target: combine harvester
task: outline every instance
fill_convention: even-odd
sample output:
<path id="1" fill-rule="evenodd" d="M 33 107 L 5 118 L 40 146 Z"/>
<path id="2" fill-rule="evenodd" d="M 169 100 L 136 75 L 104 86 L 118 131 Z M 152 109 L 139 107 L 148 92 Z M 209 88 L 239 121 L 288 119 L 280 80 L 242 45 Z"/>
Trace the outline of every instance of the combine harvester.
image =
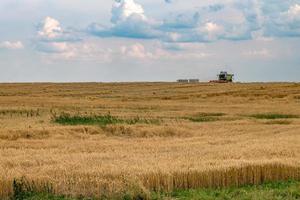
<path id="1" fill-rule="evenodd" d="M 220 74 L 216 75 L 218 76 L 218 80 L 212 80 L 209 82 L 214 83 L 229 83 L 233 82 L 233 80 L 234 74 L 230 74 L 225 71 L 221 71 Z"/>

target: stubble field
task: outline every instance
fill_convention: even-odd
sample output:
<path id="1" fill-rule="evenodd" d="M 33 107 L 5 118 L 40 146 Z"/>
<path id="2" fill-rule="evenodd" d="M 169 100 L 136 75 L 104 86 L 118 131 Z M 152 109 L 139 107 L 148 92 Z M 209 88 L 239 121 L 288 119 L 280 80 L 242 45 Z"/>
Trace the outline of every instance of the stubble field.
<path id="1" fill-rule="evenodd" d="M 10 198 L 15 192 L 19 185 L 22 190 L 33 190 L 73 196 L 117 198 L 127 193 L 148 197 L 151 191 L 161 191 L 168 192 L 178 189 L 219 188 L 293 179 L 300 180 L 300 84 L 292 83 L 212 84 L 208 83 L 190 84 L 168 83 L 85 83 L 55 84 L 46 83 L 42 84 L 0 84 L 0 199 Z"/>

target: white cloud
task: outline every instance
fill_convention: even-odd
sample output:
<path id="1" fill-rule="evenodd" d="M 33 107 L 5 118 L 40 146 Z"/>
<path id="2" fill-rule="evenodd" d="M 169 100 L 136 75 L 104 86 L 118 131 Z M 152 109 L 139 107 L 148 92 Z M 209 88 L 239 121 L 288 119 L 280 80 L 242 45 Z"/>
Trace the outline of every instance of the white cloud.
<path id="1" fill-rule="evenodd" d="M 116 37 L 135 38 L 150 39 L 157 38 L 161 33 L 153 27 L 158 26 L 157 22 L 146 17 L 143 7 L 139 4 L 138 4 L 133 0 L 122 0 L 118 1 L 116 0 L 112 8 L 111 15 L 111 21 L 112 23 L 110 27 L 106 27 L 100 24 L 95 23 L 91 24 L 88 28 L 88 32 L 101 37 L 110 37 L 114 36 Z"/>
<path id="2" fill-rule="evenodd" d="M 139 43 L 137 43 L 128 47 L 126 46 L 122 46 L 121 49 L 121 53 L 126 56 L 130 56 L 130 57 L 142 59 L 151 57 L 154 56 L 150 53 L 148 53 L 143 45 Z"/>
<path id="3" fill-rule="evenodd" d="M 12 50 L 23 49 L 24 47 L 23 43 L 20 41 L 5 41 L 0 43 L 0 48 L 10 49 Z"/>
<path id="4" fill-rule="evenodd" d="M 289 32 L 293 32 L 298 34 L 300 37 L 300 5 L 298 4 L 296 4 L 289 7 L 288 11 L 287 11 L 282 14 L 282 25 L 286 27 L 285 29 L 289 31 Z"/>
<path id="5" fill-rule="evenodd" d="M 41 22 L 37 28 L 37 36 L 38 40 L 46 42 L 75 42 L 80 41 L 80 38 L 79 38 L 77 33 L 72 30 L 68 29 L 67 30 L 63 29 L 59 21 L 58 20 L 48 16 Z"/>
<path id="6" fill-rule="evenodd" d="M 293 20 L 296 19 L 300 19 L 300 5 L 296 4 L 292 6 L 291 6 L 287 12 L 287 16 L 288 14 L 289 19 Z"/>
<path id="7" fill-rule="evenodd" d="M 63 54 L 69 51 L 69 47 L 67 43 L 63 38 L 64 38 L 64 32 L 61 26 L 59 21 L 51 17 L 46 17 L 40 24 L 37 31 L 37 39 L 35 43 L 36 49 L 41 52 L 46 53 L 50 53 L 59 54 L 59 53 Z"/>
<path id="8" fill-rule="evenodd" d="M 37 50 L 45 54 L 52 54 L 56 55 L 57 58 L 59 54 L 64 58 L 69 58 L 74 57 L 75 53 L 74 52 L 73 42 L 74 43 L 80 42 L 80 40 L 74 32 L 70 31 L 66 31 L 62 28 L 60 23 L 58 20 L 48 16 L 39 24 L 36 35 L 37 35 L 35 42 L 36 51 Z"/>
<path id="9" fill-rule="evenodd" d="M 144 14 L 144 10 L 142 6 L 134 2 L 134 0 L 122 0 L 118 1 L 115 1 L 115 2 L 112 8 L 112 16 L 111 21 L 116 24 L 117 23 L 121 22 L 119 21 L 124 21 L 129 17 L 132 15 L 138 15 L 141 19 L 146 20 L 146 16 Z"/>
<path id="10" fill-rule="evenodd" d="M 214 23 L 210 22 L 209 22 L 205 24 L 205 29 L 207 32 L 212 33 L 218 32 L 222 29 L 221 26 L 218 25 Z"/>
<path id="11" fill-rule="evenodd" d="M 223 33 L 224 35 L 224 28 L 221 26 L 215 23 L 211 22 L 207 22 L 204 26 L 201 31 L 202 31 L 202 33 L 204 32 L 207 37 L 206 39 L 209 41 L 215 40 L 219 38 Z"/>
<path id="12" fill-rule="evenodd" d="M 111 53 L 109 49 L 102 49 L 99 45 L 94 44 L 94 41 L 91 41 L 87 38 L 84 40 L 78 38 L 77 33 L 70 30 L 64 30 L 58 20 L 51 17 L 46 17 L 39 25 L 36 33 L 35 48 L 43 57 L 47 62 L 52 62 L 58 60 L 71 60 L 90 61 L 105 62 L 110 59 L 110 53 Z"/>
<path id="13" fill-rule="evenodd" d="M 268 11 L 270 12 L 264 25 L 265 34 L 266 36 L 283 37 L 300 37 L 300 5 L 298 4 L 292 4 L 288 1 L 281 1 L 283 2 L 282 3 L 278 5 L 282 6 L 279 8 L 277 13 L 274 11 Z"/>
<path id="14" fill-rule="evenodd" d="M 48 38 L 53 39 L 51 38 L 56 38 L 62 35 L 63 33 L 63 31 L 60 25 L 60 22 L 57 20 L 50 17 L 46 17 L 40 25 L 40 30 L 38 31 L 38 35 L 42 37 Z"/>

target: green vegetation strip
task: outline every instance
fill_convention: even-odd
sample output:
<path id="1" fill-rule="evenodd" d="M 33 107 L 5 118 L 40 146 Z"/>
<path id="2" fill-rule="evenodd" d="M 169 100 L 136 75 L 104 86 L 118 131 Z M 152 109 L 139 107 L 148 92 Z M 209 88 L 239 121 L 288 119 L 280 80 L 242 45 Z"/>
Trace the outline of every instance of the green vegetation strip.
<path id="1" fill-rule="evenodd" d="M 137 117 L 129 119 L 123 119 L 113 116 L 109 114 L 105 115 L 84 116 L 79 115 L 75 115 L 65 114 L 65 113 L 58 116 L 53 117 L 53 121 L 60 124 L 65 125 L 97 125 L 104 126 L 112 124 L 131 124 L 129 125 L 141 123 L 142 124 L 160 124 L 161 121 L 158 119 L 149 119 Z"/>
<path id="2" fill-rule="evenodd" d="M 265 114 L 254 114 L 249 116 L 257 119 L 286 119 L 299 118 L 300 116 L 298 115 L 284 114 L 280 114 L 269 113 Z"/>
<path id="3" fill-rule="evenodd" d="M 153 193 L 150 198 L 154 200 L 170 199 L 185 200 L 191 200 L 189 199 L 198 200 L 233 200 L 282 200 L 295 200 L 300 199 L 300 182 L 294 181 L 285 182 L 267 183 L 262 185 L 256 186 L 247 186 L 238 188 L 220 189 L 207 189 L 187 190 L 183 190 L 175 191 L 171 193 L 167 194 L 163 194 Z M 62 196 L 55 196 L 47 194 L 38 194 L 30 193 L 32 194 L 25 195 L 23 199 L 26 200 L 78 200 L 76 199 L 66 198 Z M 124 199 L 132 200 L 137 198 L 129 195 L 125 195 L 120 199 Z M 80 199 L 86 199 L 84 198 L 77 198 Z M 96 200 L 97 198 L 93 199 Z"/>
<path id="4" fill-rule="evenodd" d="M 227 199 L 234 200 L 258 200 L 256 199 L 263 200 L 295 200 L 300 198 L 300 182 L 295 182 L 291 181 L 289 182 L 285 182 L 269 183 L 257 186 L 247 186 L 239 188 L 220 189 L 216 190 L 210 189 L 186 190 L 176 191 L 170 194 L 171 197 L 175 199 L 186 200 L 194 199 L 209 200 L 223 200 Z M 161 197 L 156 199 L 162 199 Z"/>

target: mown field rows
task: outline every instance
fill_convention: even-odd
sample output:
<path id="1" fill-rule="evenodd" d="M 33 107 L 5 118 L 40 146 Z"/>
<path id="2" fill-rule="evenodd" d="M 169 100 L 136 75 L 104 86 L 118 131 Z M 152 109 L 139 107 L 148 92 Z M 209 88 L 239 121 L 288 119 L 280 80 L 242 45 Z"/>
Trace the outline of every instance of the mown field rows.
<path id="1" fill-rule="evenodd" d="M 119 197 L 127 192 L 148 197 L 151 191 L 160 191 L 171 192 L 175 190 L 240 186 L 247 184 L 260 184 L 267 181 L 300 179 L 300 84 L 289 83 L 217 84 L 137 83 L 102 84 L 97 83 L 47 84 L 0 84 L 0 198 L 9 198 L 14 193 L 13 180 L 19 180 L 23 177 L 27 180 L 25 189 L 48 190 L 56 194 L 75 196 Z"/>

